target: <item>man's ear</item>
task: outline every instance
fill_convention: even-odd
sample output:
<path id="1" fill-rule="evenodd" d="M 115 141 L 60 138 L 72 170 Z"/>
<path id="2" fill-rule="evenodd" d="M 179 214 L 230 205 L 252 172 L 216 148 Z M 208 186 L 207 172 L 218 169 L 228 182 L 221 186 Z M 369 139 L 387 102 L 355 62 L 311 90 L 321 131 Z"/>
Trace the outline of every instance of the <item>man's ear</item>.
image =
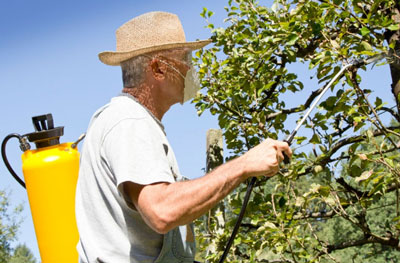
<path id="1" fill-rule="evenodd" d="M 165 64 L 160 62 L 158 59 L 153 58 L 151 62 L 150 63 L 150 68 L 153 76 L 156 80 L 160 80 L 165 78 L 166 70 L 167 70 Z"/>

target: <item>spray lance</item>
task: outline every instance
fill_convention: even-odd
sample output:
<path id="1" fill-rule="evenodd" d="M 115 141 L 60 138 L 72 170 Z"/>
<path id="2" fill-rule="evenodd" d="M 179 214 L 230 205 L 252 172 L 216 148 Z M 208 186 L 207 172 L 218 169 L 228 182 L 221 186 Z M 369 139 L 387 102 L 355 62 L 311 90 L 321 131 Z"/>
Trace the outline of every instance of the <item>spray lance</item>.
<path id="1" fill-rule="evenodd" d="M 341 77 L 345 70 L 351 67 L 356 67 L 358 68 L 391 56 L 383 53 L 364 59 L 354 60 L 354 61 L 344 65 L 341 69 L 331 80 L 324 88 L 305 114 L 301 120 L 298 123 L 296 127 L 287 137 L 284 141 L 290 146 L 297 132 L 315 107 L 316 107 L 321 99 L 327 91 L 339 77 Z M 223 263 L 226 258 L 228 253 L 237 233 L 243 218 L 252 191 L 256 181 L 256 177 L 253 177 L 248 184 L 246 192 L 242 206 L 238 217 L 231 235 L 228 241 L 224 251 L 218 263 Z M 290 161 L 288 156 L 283 152 L 284 158 L 284 163 L 289 165 Z M 265 178 L 268 180 L 270 177 Z"/>

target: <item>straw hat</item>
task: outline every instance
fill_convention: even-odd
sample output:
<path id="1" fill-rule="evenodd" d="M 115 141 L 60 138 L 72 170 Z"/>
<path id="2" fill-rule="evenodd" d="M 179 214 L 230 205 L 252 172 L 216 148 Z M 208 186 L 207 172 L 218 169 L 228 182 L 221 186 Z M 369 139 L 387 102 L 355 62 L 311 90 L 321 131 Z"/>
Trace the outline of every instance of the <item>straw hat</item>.
<path id="1" fill-rule="evenodd" d="M 150 12 L 136 17 L 122 25 L 116 32 L 116 51 L 107 51 L 99 53 L 99 59 L 104 63 L 108 65 L 120 65 L 121 62 L 142 54 L 169 49 L 180 48 L 188 48 L 194 50 L 201 48 L 210 43 L 212 40 L 205 40 L 190 42 L 186 42 L 184 31 L 179 18 L 174 14 L 163 12 Z"/>

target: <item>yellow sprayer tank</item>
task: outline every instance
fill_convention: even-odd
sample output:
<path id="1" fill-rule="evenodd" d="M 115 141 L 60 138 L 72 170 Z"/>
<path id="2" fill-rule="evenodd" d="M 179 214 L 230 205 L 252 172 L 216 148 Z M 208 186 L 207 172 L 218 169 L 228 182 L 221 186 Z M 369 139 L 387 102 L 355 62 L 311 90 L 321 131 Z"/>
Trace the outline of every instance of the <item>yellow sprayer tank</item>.
<path id="1" fill-rule="evenodd" d="M 67 143 L 59 144 L 59 137 L 63 135 L 63 127 L 54 127 L 51 114 L 32 117 L 36 132 L 24 135 L 29 141 L 35 143 L 37 149 L 33 150 L 26 149 L 22 155 L 22 167 L 36 235 L 42 263 L 73 263 L 78 262 L 78 254 L 76 248 L 79 238 L 75 217 L 75 192 L 78 175 L 79 165 L 79 153 L 75 144 L 71 143 Z"/>
<path id="2" fill-rule="evenodd" d="M 29 150 L 23 153 L 22 158 L 23 163 L 22 167 L 36 235 L 40 252 L 42 263 L 63 263 L 78 262 L 78 255 L 76 251 L 76 246 L 79 239 L 75 218 L 74 204 L 76 183 L 79 169 L 79 153 L 76 148 L 72 148 L 70 143 L 65 143 L 34 150 Z"/>

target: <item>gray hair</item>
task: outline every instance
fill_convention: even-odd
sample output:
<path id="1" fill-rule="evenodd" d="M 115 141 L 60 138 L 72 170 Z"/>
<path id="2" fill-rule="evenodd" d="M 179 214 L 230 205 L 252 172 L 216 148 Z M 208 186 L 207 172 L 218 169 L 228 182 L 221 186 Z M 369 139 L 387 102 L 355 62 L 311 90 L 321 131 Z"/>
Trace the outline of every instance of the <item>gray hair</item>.
<path id="1" fill-rule="evenodd" d="M 124 88 L 133 88 L 141 84 L 144 80 L 146 67 L 146 63 L 148 62 L 149 58 L 150 57 L 146 56 L 140 55 L 142 56 L 137 56 L 125 61 L 121 62 L 122 75 L 123 85 Z"/>
<path id="2" fill-rule="evenodd" d="M 158 51 L 137 56 L 122 62 L 121 63 L 123 86 L 125 88 L 133 88 L 139 86 L 144 80 L 146 67 L 148 62 L 152 57 L 157 56 L 176 56 L 177 53 L 183 53 L 181 52 L 187 53 L 191 56 L 191 50 L 186 48 L 179 48 L 181 49 L 166 50 Z"/>

